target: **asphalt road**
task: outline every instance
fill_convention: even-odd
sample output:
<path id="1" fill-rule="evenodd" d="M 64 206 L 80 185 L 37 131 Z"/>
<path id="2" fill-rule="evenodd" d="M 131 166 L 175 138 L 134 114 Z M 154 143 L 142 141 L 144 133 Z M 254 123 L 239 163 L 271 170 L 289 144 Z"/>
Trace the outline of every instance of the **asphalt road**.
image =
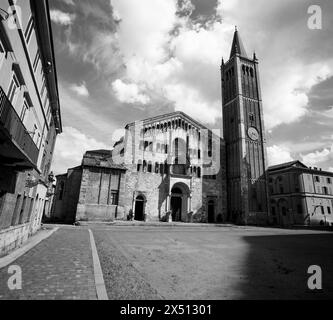
<path id="1" fill-rule="evenodd" d="M 110 299 L 256 299 L 333 299 L 333 233 L 246 227 L 160 227 L 90 226 L 94 234 L 108 293 Z M 310 276 L 307 269 L 312 265 L 319 265 L 322 271 L 322 290 L 310 291 L 307 284 Z"/>

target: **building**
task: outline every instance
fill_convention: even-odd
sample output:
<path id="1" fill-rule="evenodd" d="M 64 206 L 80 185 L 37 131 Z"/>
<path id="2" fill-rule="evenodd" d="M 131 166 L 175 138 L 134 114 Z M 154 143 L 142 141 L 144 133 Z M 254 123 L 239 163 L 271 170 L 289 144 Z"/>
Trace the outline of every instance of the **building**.
<path id="1" fill-rule="evenodd" d="M 57 176 L 57 183 L 54 206 L 52 211 L 51 220 L 68 223 L 73 223 L 77 220 L 81 221 L 96 220 L 109 221 L 120 217 L 124 217 L 124 211 L 123 207 L 118 205 L 125 198 L 124 181 L 125 167 L 113 163 L 111 156 L 111 151 L 107 150 L 86 151 L 80 166 L 68 170 L 66 174 Z"/>
<path id="2" fill-rule="evenodd" d="M 267 184 L 267 167 L 266 144 L 263 116 L 263 110 L 259 78 L 258 61 L 254 53 L 253 59 L 249 58 L 237 30 L 236 29 L 234 36 L 229 62 L 222 61 L 221 71 L 222 77 L 222 93 L 224 138 L 226 143 L 228 199 L 228 220 L 242 224 L 264 224 L 269 222 L 268 193 Z"/>
<path id="3" fill-rule="evenodd" d="M 68 170 L 67 174 L 57 176 L 56 202 L 53 215 L 54 219 L 67 222 L 94 220 L 111 221 L 115 219 L 125 220 L 132 211 L 136 220 L 145 221 L 160 221 L 160 220 L 213 222 L 225 220 L 226 216 L 226 201 L 225 158 L 220 156 L 224 147 L 223 141 L 217 136 L 194 120 L 181 112 L 175 112 L 126 125 L 126 136 L 116 144 L 112 152 L 107 150 L 87 151 L 83 158 L 81 166 Z"/>
<path id="4" fill-rule="evenodd" d="M 269 176 L 269 188 L 271 212 L 273 223 L 281 226 L 302 225 L 333 225 L 333 173 L 323 171 L 317 168 L 309 168 L 299 161 L 294 161 L 270 167 L 268 170 Z"/>
<path id="5" fill-rule="evenodd" d="M 78 169 L 82 175 L 77 204 L 65 216 L 76 217 L 75 220 L 102 220 L 125 219 L 133 213 L 135 220 L 168 221 L 223 222 L 230 221 L 241 224 L 269 224 L 267 183 L 266 174 L 266 152 L 257 57 L 248 59 L 237 30 L 234 37 L 229 61 L 221 65 L 224 130 L 224 140 L 220 130 L 211 130 L 182 112 L 174 112 L 131 123 L 125 126 L 126 134 L 114 147 L 112 152 L 102 151 L 86 153 L 81 167 L 72 169 L 65 175 L 58 177 L 60 184 L 57 188 L 57 200 L 55 210 L 59 217 L 64 210 L 60 207 L 70 207 L 64 202 L 67 197 L 66 190 L 72 190 L 71 184 Z M 113 181 L 120 185 L 118 189 L 112 186 Z M 85 165 L 89 157 L 89 166 Z M 118 199 L 114 203 L 109 199 Z"/>
<path id="6" fill-rule="evenodd" d="M 0 0 L 0 256 L 23 243 L 28 237 L 39 229 L 44 209 L 48 202 L 49 173 L 57 134 L 61 133 L 62 129 L 57 82 L 56 67 L 53 46 L 51 23 L 48 4 L 48 0 L 7 0 Z"/>

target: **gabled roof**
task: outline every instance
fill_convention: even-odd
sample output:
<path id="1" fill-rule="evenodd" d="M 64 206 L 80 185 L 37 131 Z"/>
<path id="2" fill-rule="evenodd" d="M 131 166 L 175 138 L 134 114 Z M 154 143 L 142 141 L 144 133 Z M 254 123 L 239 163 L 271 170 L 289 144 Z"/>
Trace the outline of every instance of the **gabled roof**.
<path id="1" fill-rule="evenodd" d="M 231 49 L 230 57 L 231 59 L 234 55 L 238 54 L 243 57 L 248 58 L 245 48 L 241 39 L 239 33 L 236 28 L 234 35 L 233 41 Z"/>
<path id="2" fill-rule="evenodd" d="M 268 170 L 270 171 L 283 169 L 291 167 L 297 167 L 301 168 L 308 169 L 308 167 L 298 160 L 294 161 L 293 161 L 269 167 Z"/>

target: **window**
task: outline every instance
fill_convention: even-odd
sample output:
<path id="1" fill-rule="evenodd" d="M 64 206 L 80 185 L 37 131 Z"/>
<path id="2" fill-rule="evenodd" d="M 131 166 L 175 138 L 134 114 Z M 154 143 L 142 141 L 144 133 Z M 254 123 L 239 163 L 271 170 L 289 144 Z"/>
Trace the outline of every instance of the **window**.
<path id="1" fill-rule="evenodd" d="M 331 178 L 327 178 L 327 183 L 329 184 L 333 183 L 331 181 Z"/>
<path id="2" fill-rule="evenodd" d="M 322 193 L 326 195 L 328 194 L 328 188 L 327 187 L 323 187 L 322 189 Z"/>
<path id="3" fill-rule="evenodd" d="M 119 199 L 119 191 L 117 190 L 111 190 L 110 201 L 112 206 L 113 205 L 118 205 Z"/>
<path id="4" fill-rule="evenodd" d="M 140 172 L 142 169 L 142 162 L 143 161 L 139 160 L 137 166 L 137 172 Z"/>
<path id="5" fill-rule="evenodd" d="M 29 108 L 28 102 L 27 102 L 25 98 L 24 101 L 22 109 L 20 116 L 21 121 L 24 122 L 24 121 L 26 114 L 26 113 Z"/>
<path id="6" fill-rule="evenodd" d="M 165 154 L 168 154 L 168 145 L 166 143 L 165 148 Z"/>
<path id="7" fill-rule="evenodd" d="M 46 83 L 45 78 L 43 76 L 43 79 L 41 91 L 41 95 L 42 97 L 45 91 L 46 85 Z"/>
<path id="8" fill-rule="evenodd" d="M 11 226 L 13 226 L 17 225 L 18 221 L 17 220 L 20 210 L 21 204 L 21 195 L 19 195 L 21 194 L 17 195 L 17 197 L 14 210 L 11 223 Z"/>
<path id="9" fill-rule="evenodd" d="M 1 41 L 1 38 L 0 41 L 0 66 L 1 68 L 1 64 L 5 56 L 5 50 L 3 45 Z"/>
<path id="10" fill-rule="evenodd" d="M 202 168 L 198 167 L 197 172 L 197 177 L 200 178 L 201 176 L 201 169 Z"/>
<path id="11" fill-rule="evenodd" d="M 201 150 L 198 150 L 198 159 L 201 159 Z"/>
<path id="12" fill-rule="evenodd" d="M 33 65 L 34 72 L 36 72 L 37 69 L 40 61 L 40 54 L 39 50 L 38 50 L 35 57 Z"/>
<path id="13" fill-rule="evenodd" d="M 62 180 L 59 186 L 58 195 L 58 200 L 63 200 L 64 189 L 65 185 L 63 181 Z"/>
<path id="14" fill-rule="evenodd" d="M 34 21 L 32 16 L 31 16 L 28 22 L 28 24 L 25 31 L 25 37 L 27 44 L 28 44 L 31 38 L 32 33 L 34 26 Z"/>
<path id="15" fill-rule="evenodd" d="M 320 177 L 319 176 L 315 176 L 315 180 L 316 182 L 320 182 Z"/>
<path id="16" fill-rule="evenodd" d="M 280 186 L 280 193 L 283 194 L 284 193 L 284 189 L 283 186 Z"/>
<path id="17" fill-rule="evenodd" d="M 325 214 L 324 207 L 322 206 L 320 206 L 321 210 L 321 213 L 324 215 Z"/>
<path id="18" fill-rule="evenodd" d="M 249 115 L 249 120 L 252 124 L 255 120 L 254 113 L 250 112 Z"/>
<path id="19" fill-rule="evenodd" d="M 148 168 L 147 171 L 150 173 L 152 173 L 152 164 L 149 160 L 148 164 Z"/>
<path id="20" fill-rule="evenodd" d="M 17 93 L 20 86 L 18 79 L 15 73 L 13 73 L 13 75 L 9 88 L 7 96 L 12 105 L 14 104 L 17 97 Z"/>
<path id="21" fill-rule="evenodd" d="M 331 214 L 331 208 L 329 207 L 327 207 L 327 210 L 328 214 Z"/>
<path id="22" fill-rule="evenodd" d="M 159 163 L 156 162 L 155 165 L 155 173 L 158 174 L 159 172 Z"/>

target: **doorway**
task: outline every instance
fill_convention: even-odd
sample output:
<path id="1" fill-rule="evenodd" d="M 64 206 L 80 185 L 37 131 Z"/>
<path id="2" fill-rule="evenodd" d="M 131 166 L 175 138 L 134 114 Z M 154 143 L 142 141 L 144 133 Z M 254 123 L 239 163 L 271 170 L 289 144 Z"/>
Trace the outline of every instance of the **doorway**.
<path id="1" fill-rule="evenodd" d="M 215 202 L 212 200 L 211 199 L 208 203 L 208 223 L 215 223 Z"/>
<path id="2" fill-rule="evenodd" d="M 135 215 L 134 219 L 138 221 L 144 221 L 144 210 L 145 200 L 143 196 L 139 195 L 136 199 L 135 204 Z"/>
<path id="3" fill-rule="evenodd" d="M 173 221 L 181 221 L 182 203 L 182 197 L 180 196 L 172 196 L 171 201 L 172 220 Z"/>

